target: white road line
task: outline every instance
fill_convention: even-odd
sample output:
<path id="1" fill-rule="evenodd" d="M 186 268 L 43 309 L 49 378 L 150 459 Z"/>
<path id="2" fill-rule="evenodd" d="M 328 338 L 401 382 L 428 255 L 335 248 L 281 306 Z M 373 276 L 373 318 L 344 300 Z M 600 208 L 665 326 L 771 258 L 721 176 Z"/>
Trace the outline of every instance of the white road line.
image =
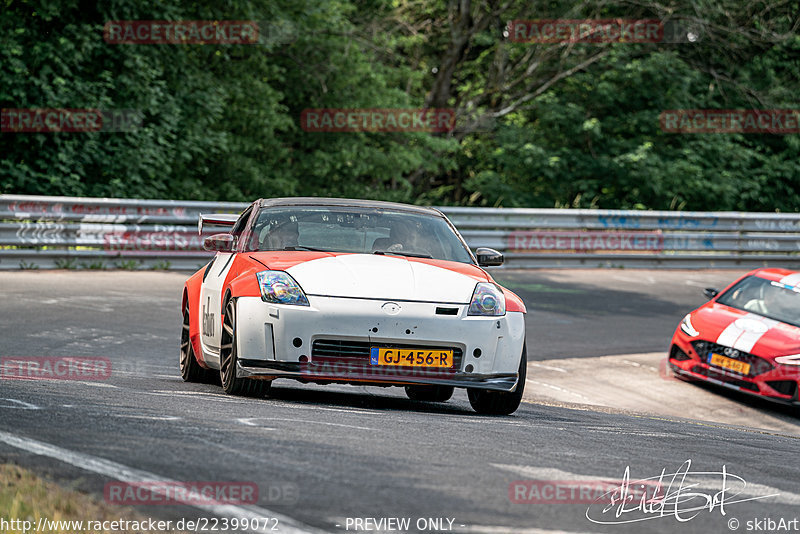
<path id="1" fill-rule="evenodd" d="M 381 411 L 365 409 L 336 408 L 287 402 L 278 400 L 267 399 L 269 406 L 282 407 L 299 410 L 329 411 L 367 415 L 385 415 Z M 189 391 L 156 390 L 143 393 L 156 396 L 173 396 L 177 395 L 184 396 L 200 397 L 205 396 L 220 400 L 234 401 L 240 403 L 247 400 L 245 397 L 235 397 L 220 393 L 216 393 Z"/>
<path id="2" fill-rule="evenodd" d="M 154 420 L 161 421 L 170 421 L 181 420 L 182 418 L 178 416 L 154 416 L 140 415 L 118 414 L 109 414 L 113 417 L 127 418 L 134 419 Z"/>
<path id="3" fill-rule="evenodd" d="M 589 402 L 593 402 L 589 398 L 578 393 L 573 392 L 560 387 L 531 379 L 526 379 L 526 383 L 530 383 L 559 391 L 563 393 L 569 394 L 585 400 Z"/>
<path id="4" fill-rule="evenodd" d="M 169 393 L 165 392 L 150 392 L 144 391 L 139 393 L 155 396 L 170 397 L 182 397 L 186 399 L 193 399 L 203 400 L 203 397 L 219 402 L 233 403 L 238 404 L 247 404 L 251 399 L 244 397 L 239 397 L 224 395 L 218 395 L 200 392 L 173 392 Z"/>
<path id="5" fill-rule="evenodd" d="M 0 408 L 20 409 L 31 410 L 36 410 L 40 409 L 40 407 L 20 400 L 8 398 L 1 399 L 18 405 L 12 405 L 0 406 Z"/>
<path id="6" fill-rule="evenodd" d="M 638 283 L 648 285 L 652 285 L 656 284 L 656 280 L 653 276 L 644 274 L 643 273 L 639 276 L 612 275 L 612 278 L 621 281 L 628 283 Z"/>
<path id="7" fill-rule="evenodd" d="M 446 419 L 447 423 L 456 422 L 463 423 L 478 424 L 482 426 L 500 424 L 514 426 L 523 426 L 529 428 L 533 423 L 529 422 L 521 423 L 521 422 L 498 419 L 487 418 L 478 416 L 465 416 L 461 414 L 442 413 L 437 415 L 437 419 Z"/>
<path id="8" fill-rule="evenodd" d="M 629 360 L 623 360 L 625 359 L 621 360 L 622 363 L 636 367 L 647 369 L 654 372 L 659 372 L 658 368 L 649 365 L 643 364 Z"/>
<path id="9" fill-rule="evenodd" d="M 262 430 L 277 431 L 277 428 L 267 427 L 263 427 L 256 424 L 251 421 L 251 419 L 259 419 L 257 418 L 240 418 L 235 421 L 246 426 L 256 427 Z"/>
<path id="10" fill-rule="evenodd" d="M 684 281 L 685 285 L 687 285 L 701 288 L 705 288 L 709 286 L 706 284 L 689 279 L 688 279 Z"/>
<path id="11" fill-rule="evenodd" d="M 49 457 L 79 468 L 122 482 L 139 482 L 146 481 L 159 482 L 167 484 L 180 484 L 180 482 L 145 471 L 129 467 L 106 459 L 72 451 L 57 446 L 27 438 L 23 438 L 0 430 L 0 441 L 17 448 L 37 455 Z M 252 505 L 220 505 L 189 505 L 195 508 L 208 512 L 220 517 L 257 518 L 269 517 L 278 519 L 279 528 L 278 532 L 290 534 L 305 534 L 321 532 L 294 519 L 267 509 Z M 265 534 L 272 531 L 268 528 L 263 530 L 253 530 L 254 533 Z"/>
<path id="12" fill-rule="evenodd" d="M 155 395 L 159 393 L 163 393 L 171 395 L 186 395 L 197 396 L 199 395 L 211 397 L 218 397 L 222 399 L 234 399 L 237 397 L 231 397 L 230 395 L 226 395 L 222 393 L 209 393 L 205 391 L 177 391 L 169 389 L 155 389 L 152 391 L 144 391 L 141 393 L 146 393 L 149 395 Z M 243 396 L 238 398 L 244 398 Z"/>
<path id="13" fill-rule="evenodd" d="M 117 386 L 101 382 L 81 381 L 69 381 L 70 383 L 102 388 L 117 388 Z"/>
<path id="14" fill-rule="evenodd" d="M 355 409 L 335 408 L 313 405 L 308 405 L 300 403 L 294 403 L 276 400 L 270 400 L 270 406 L 280 407 L 298 410 L 329 411 L 360 414 L 367 415 L 384 415 L 384 413 L 376 410 L 362 409 Z"/>
<path id="15" fill-rule="evenodd" d="M 528 365 L 545 369 L 564 373 L 568 373 L 568 371 L 564 369 L 556 367 L 546 365 L 534 362 L 528 362 Z"/>
<path id="16" fill-rule="evenodd" d="M 264 417 L 255 417 L 251 418 L 243 418 L 237 419 L 237 422 L 244 425 L 251 426 L 258 426 L 251 422 L 257 420 L 276 421 L 297 422 L 302 423 L 341 427 L 354 429 L 375 431 L 376 429 L 368 427 L 364 427 L 352 425 L 334 423 L 311 420 L 303 419 L 286 418 Z"/>

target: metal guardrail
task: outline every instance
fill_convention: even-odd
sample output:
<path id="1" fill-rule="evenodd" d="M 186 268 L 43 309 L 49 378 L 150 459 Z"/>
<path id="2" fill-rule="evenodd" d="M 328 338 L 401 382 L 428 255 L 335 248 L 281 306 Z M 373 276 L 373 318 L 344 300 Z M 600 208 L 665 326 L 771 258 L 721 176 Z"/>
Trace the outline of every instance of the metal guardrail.
<path id="1" fill-rule="evenodd" d="M 471 247 L 488 246 L 503 251 L 507 259 L 505 268 L 581 267 L 724 268 L 747 268 L 766 265 L 800 267 L 800 214 L 728 212 L 682 212 L 621 210 L 521 209 L 448 207 L 442 209 L 459 229 Z M 0 195 L 0 269 L 51 268 L 152 268 L 186 270 L 200 268 L 213 254 L 202 250 L 202 237 L 197 232 L 198 214 L 241 212 L 247 203 Z"/>

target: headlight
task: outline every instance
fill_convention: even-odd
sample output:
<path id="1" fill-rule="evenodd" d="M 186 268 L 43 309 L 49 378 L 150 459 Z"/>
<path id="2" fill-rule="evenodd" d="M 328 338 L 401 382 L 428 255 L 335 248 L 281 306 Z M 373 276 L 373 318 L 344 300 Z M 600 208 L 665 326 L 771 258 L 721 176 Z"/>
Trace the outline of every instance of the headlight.
<path id="1" fill-rule="evenodd" d="M 787 365 L 796 366 L 800 366 L 800 354 L 795 354 L 793 355 L 782 356 L 775 358 L 775 361 L 780 364 Z"/>
<path id="2" fill-rule="evenodd" d="M 489 283 L 478 283 L 473 293 L 468 311 L 468 315 L 488 316 L 500 316 L 505 315 L 505 298 L 501 290 L 495 284 Z"/>
<path id="3" fill-rule="evenodd" d="M 262 298 L 265 302 L 296 305 L 309 306 L 309 303 L 302 289 L 292 277 L 288 273 L 281 271 L 261 271 L 256 274 L 260 287 Z"/>
<path id="4" fill-rule="evenodd" d="M 699 335 L 699 333 L 693 326 L 691 322 L 691 314 L 687 314 L 683 319 L 680 325 L 681 330 L 689 336 L 691 337 L 695 337 Z"/>

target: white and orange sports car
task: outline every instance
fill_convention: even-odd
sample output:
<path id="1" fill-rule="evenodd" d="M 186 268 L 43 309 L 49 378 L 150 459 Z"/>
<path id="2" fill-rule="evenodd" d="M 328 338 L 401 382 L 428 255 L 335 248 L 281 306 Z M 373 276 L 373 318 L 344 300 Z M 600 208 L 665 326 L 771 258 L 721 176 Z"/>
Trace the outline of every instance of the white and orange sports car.
<path id="1" fill-rule="evenodd" d="M 224 390 L 229 394 L 265 395 L 274 379 L 286 378 L 315 383 L 342 383 L 383 386 L 404 386 L 410 399 L 443 402 L 450 398 L 455 387 L 466 388 L 471 406 L 480 413 L 509 414 L 519 408 L 526 377 L 525 306 L 518 296 L 497 284 L 482 267 L 502 264 L 503 254 L 488 248 L 478 248 L 474 256 L 456 229 L 438 209 L 375 201 L 309 198 L 258 199 L 240 215 L 200 215 L 200 232 L 209 225 L 228 226 L 230 231 L 205 238 L 205 249 L 218 252 L 212 261 L 186 281 L 182 300 L 183 322 L 180 368 L 184 381 L 201 380 L 218 373 Z"/>

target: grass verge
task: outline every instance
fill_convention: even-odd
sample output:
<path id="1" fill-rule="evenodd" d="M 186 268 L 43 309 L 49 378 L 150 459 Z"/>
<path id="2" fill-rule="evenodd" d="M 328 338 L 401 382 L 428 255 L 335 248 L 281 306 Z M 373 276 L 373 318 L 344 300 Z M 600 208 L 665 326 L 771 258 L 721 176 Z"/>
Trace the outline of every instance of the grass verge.
<path id="1" fill-rule="evenodd" d="M 50 533 L 54 534 L 124 532 L 135 534 L 153 534 L 158 531 L 148 530 L 146 525 L 149 518 L 138 514 L 134 509 L 106 504 L 80 492 L 63 488 L 52 482 L 44 480 L 30 471 L 12 464 L 0 464 L 0 519 L 7 522 L 0 526 L 0 531 L 4 534 L 28 534 L 35 532 L 40 518 L 47 519 L 53 528 L 49 528 L 38 534 Z M 87 522 L 112 522 L 115 521 L 127 521 L 130 528 L 107 530 L 92 528 Z M 52 522 L 68 522 L 71 521 L 83 521 L 82 528 L 75 524 L 53 525 Z M 145 522 L 144 529 L 136 529 L 136 523 Z M 25 521 L 33 527 L 29 530 L 25 530 Z M 160 532 L 178 532 L 174 529 Z"/>

